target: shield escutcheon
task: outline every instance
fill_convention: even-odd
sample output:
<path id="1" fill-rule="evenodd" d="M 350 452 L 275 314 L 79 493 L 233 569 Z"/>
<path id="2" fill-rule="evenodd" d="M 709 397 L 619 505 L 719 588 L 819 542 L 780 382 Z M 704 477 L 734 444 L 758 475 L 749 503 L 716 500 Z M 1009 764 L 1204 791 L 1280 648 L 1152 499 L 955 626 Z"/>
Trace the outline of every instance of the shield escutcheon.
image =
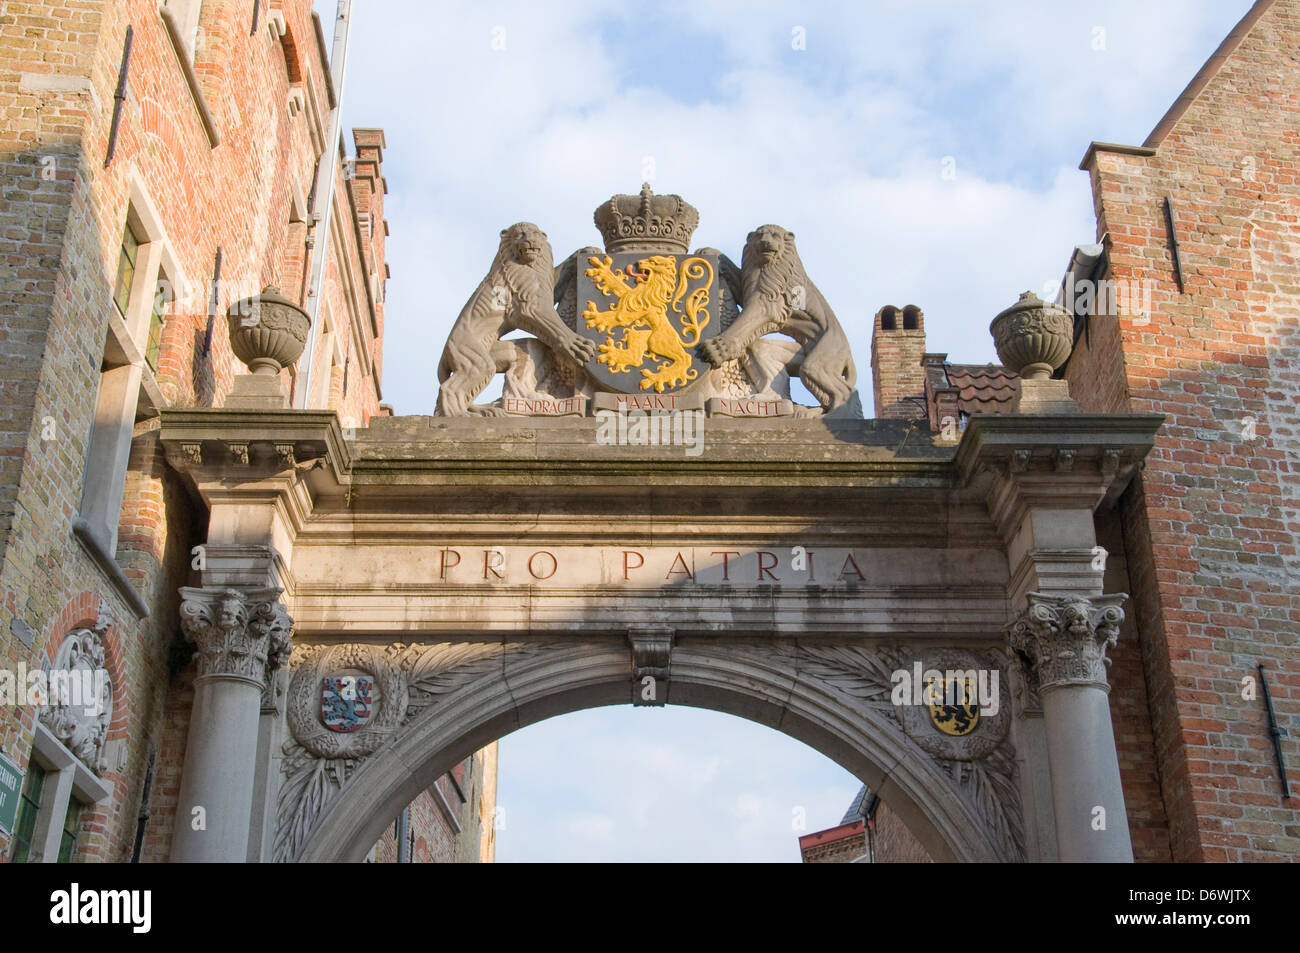
<path id="1" fill-rule="evenodd" d="M 931 722 L 935 728 L 944 734 L 955 737 L 963 737 L 974 731 L 979 724 L 980 714 L 976 686 L 968 679 L 957 677 L 943 680 L 937 684 L 930 682 L 926 686 L 933 691 L 932 703 L 928 706 Z"/>
<path id="2" fill-rule="evenodd" d="M 586 368 L 603 385 L 622 393 L 671 393 L 691 387 L 712 368 L 699 352 L 699 343 L 719 333 L 718 306 L 720 290 L 718 259 L 713 255 L 682 255 L 642 251 L 596 256 L 580 263 L 577 278 L 577 331 L 597 343 L 597 355 Z"/>
<path id="3" fill-rule="evenodd" d="M 323 723 L 329 730 L 341 733 L 351 733 L 361 728 L 371 718 L 373 681 L 371 677 L 356 675 L 339 675 L 323 677 L 321 691 L 321 714 Z"/>

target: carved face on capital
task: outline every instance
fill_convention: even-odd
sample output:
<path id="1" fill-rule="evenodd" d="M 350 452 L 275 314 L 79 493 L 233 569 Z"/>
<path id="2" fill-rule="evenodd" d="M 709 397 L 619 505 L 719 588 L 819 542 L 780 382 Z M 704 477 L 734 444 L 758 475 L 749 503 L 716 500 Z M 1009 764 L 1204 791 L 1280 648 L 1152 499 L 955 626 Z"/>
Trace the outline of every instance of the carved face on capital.
<path id="1" fill-rule="evenodd" d="M 1065 607 L 1061 614 L 1065 630 L 1076 636 L 1087 634 L 1090 630 L 1089 619 L 1089 606 L 1085 603 L 1071 603 Z"/>
<path id="2" fill-rule="evenodd" d="M 221 599 L 219 604 L 218 619 L 220 628 L 228 631 L 242 626 L 244 621 L 244 605 L 239 599 L 232 597 Z"/>

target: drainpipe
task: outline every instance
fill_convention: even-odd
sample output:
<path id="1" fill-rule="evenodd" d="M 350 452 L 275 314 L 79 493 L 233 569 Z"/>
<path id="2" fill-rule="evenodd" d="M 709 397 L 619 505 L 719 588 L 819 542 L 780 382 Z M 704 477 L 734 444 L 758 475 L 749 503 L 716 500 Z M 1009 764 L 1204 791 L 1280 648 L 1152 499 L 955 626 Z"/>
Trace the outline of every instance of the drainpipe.
<path id="1" fill-rule="evenodd" d="M 400 813 L 397 833 L 398 863 L 410 863 L 411 859 L 408 842 L 410 834 L 410 812 L 408 807 Z"/>
<path id="2" fill-rule="evenodd" d="M 314 192 L 316 201 L 311 213 L 312 229 L 315 245 L 305 307 L 310 320 L 308 340 L 299 364 L 299 372 L 292 407 L 306 408 L 309 398 L 319 327 L 321 289 L 330 240 L 333 199 L 340 139 L 340 127 L 348 44 L 351 26 L 351 0 L 338 0 L 331 60 L 331 79 L 335 93 L 335 102 L 330 114 L 326 143 L 319 162 Z"/>

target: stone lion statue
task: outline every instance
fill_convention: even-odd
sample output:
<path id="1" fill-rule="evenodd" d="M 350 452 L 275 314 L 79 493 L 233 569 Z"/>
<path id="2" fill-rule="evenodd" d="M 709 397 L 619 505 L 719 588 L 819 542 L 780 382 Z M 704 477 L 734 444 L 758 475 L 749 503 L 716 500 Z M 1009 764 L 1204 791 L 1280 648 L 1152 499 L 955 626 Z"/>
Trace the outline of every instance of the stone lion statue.
<path id="1" fill-rule="evenodd" d="M 828 303 L 807 276 L 794 244 L 794 234 L 776 225 L 763 225 L 748 234 L 741 265 L 741 313 L 725 332 L 702 343 L 701 350 L 707 360 L 716 366 L 742 357 L 754 343 L 767 334 L 784 333 L 795 339 L 801 347 L 790 361 L 790 371 L 797 374 L 827 414 L 848 404 L 856 389 L 856 370 L 846 335 Z"/>
<path id="2" fill-rule="evenodd" d="M 502 413 L 499 409 L 472 403 L 498 373 L 503 372 L 518 358 L 515 348 L 499 338 L 516 329 L 534 334 L 557 354 L 563 354 L 583 365 L 595 356 L 595 344 L 568 327 L 552 306 L 555 277 L 553 254 L 545 233 L 532 223 L 520 222 L 500 232 L 500 245 L 489 271 L 461 311 L 449 335 L 438 369 L 440 390 L 435 413 L 444 417 Z"/>

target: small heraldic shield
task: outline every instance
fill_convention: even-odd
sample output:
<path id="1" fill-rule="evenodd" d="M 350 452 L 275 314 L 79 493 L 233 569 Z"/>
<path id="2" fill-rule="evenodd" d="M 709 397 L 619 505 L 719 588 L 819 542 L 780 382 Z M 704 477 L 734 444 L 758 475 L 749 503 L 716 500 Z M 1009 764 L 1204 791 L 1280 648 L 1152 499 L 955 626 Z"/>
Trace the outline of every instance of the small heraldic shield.
<path id="1" fill-rule="evenodd" d="M 371 719 L 373 679 L 367 676 L 355 675 L 326 676 L 322 679 L 321 700 L 322 719 L 325 727 L 335 732 L 346 733 L 355 732 Z"/>
<path id="2" fill-rule="evenodd" d="M 929 714 L 934 727 L 944 734 L 956 737 L 968 735 L 976 729 L 980 719 L 977 687 L 969 678 L 951 677 L 937 683 L 932 680 L 926 683 L 930 696 Z"/>

